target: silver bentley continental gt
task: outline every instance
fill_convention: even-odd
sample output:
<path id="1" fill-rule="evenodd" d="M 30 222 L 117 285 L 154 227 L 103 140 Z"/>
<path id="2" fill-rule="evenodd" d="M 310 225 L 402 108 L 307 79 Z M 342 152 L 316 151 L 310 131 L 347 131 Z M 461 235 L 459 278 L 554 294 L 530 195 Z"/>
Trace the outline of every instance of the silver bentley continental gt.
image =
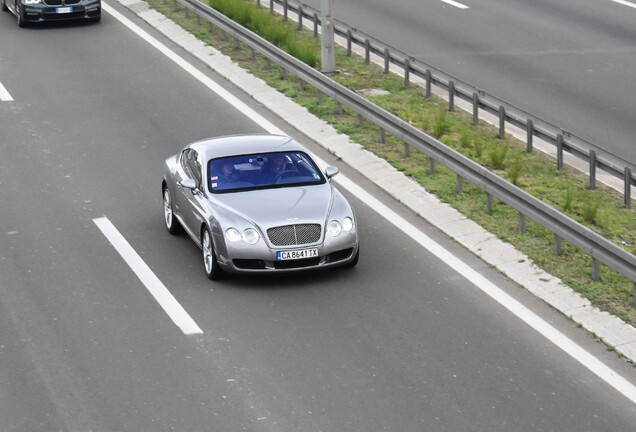
<path id="1" fill-rule="evenodd" d="M 263 273 L 286 272 L 341 266 L 356 266 L 359 256 L 359 242 L 355 215 L 352 207 L 341 193 L 331 184 L 330 179 L 338 173 L 338 167 L 328 167 L 322 172 L 303 146 L 288 137 L 272 135 L 242 135 L 206 139 L 189 144 L 178 154 L 167 159 L 162 183 L 164 220 L 168 233 L 175 234 L 184 230 L 202 250 L 203 263 L 208 278 L 215 280 L 225 273 Z"/>

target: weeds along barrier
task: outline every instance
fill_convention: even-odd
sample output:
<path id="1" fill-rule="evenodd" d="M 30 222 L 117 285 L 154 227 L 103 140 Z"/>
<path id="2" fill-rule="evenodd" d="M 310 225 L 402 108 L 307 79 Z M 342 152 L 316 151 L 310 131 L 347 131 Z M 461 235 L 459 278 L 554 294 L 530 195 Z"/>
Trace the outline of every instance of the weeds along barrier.
<path id="1" fill-rule="evenodd" d="M 473 122 L 478 123 L 479 111 L 482 110 L 499 118 L 499 137 L 504 138 L 507 123 L 526 131 L 527 152 L 533 152 L 533 139 L 536 137 L 555 147 L 558 170 L 563 168 L 564 151 L 582 160 L 589 166 L 589 189 L 596 189 L 597 180 L 596 175 L 597 168 L 622 181 L 625 207 L 631 208 L 631 187 L 636 184 L 636 165 L 610 153 L 597 146 L 521 110 L 436 69 L 417 59 L 395 48 L 376 40 L 370 36 L 337 20 L 334 20 L 334 33 L 346 39 L 348 55 L 352 54 L 352 45 L 356 45 L 364 50 L 367 65 L 372 54 L 384 59 L 384 69 L 387 74 L 391 64 L 404 71 L 405 87 L 408 87 L 411 74 L 425 80 L 427 97 L 431 95 L 431 86 L 435 86 L 448 93 L 449 111 L 454 111 L 455 96 L 473 105 Z M 271 12 L 275 4 L 279 5 L 286 20 L 290 10 L 296 17 L 301 29 L 305 20 L 313 22 L 314 36 L 318 37 L 320 22 L 320 12 L 306 5 L 285 0 L 256 0 L 257 4 L 268 3 Z"/>
<path id="2" fill-rule="evenodd" d="M 264 56 L 269 63 L 274 63 L 282 69 L 284 78 L 290 73 L 298 77 L 301 90 L 307 84 L 317 89 L 320 99 L 325 95 L 335 100 L 340 107 L 344 106 L 357 113 L 361 126 L 366 119 L 378 126 L 382 135 L 388 132 L 405 142 L 405 149 L 413 147 L 430 157 L 432 167 L 438 161 L 457 175 L 457 190 L 462 192 L 464 179 L 485 191 L 487 212 L 491 212 L 495 198 L 519 211 L 519 230 L 525 233 L 525 222 L 527 217 L 554 233 L 554 253 L 559 256 L 563 239 L 585 252 L 592 257 L 592 278 L 597 281 L 600 277 L 600 263 L 604 264 L 623 275 L 633 282 L 636 295 L 636 256 L 521 189 L 468 158 L 375 104 L 366 98 L 340 84 L 270 43 L 253 32 L 239 25 L 219 12 L 197 0 L 173 0 L 175 10 L 180 3 L 188 11 L 210 23 L 210 29 L 216 26 L 236 41 L 237 46 L 241 43 Z M 564 152 L 567 146 L 562 142 L 561 146 Z M 426 82 L 433 82 L 432 78 Z"/>

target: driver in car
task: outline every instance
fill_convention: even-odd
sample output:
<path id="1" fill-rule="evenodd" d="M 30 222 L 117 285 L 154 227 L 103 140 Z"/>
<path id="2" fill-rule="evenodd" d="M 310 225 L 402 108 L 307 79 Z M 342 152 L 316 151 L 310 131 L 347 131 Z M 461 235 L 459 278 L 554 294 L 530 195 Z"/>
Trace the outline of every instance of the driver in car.
<path id="1" fill-rule="evenodd" d="M 282 173 L 291 170 L 288 167 L 287 158 L 284 154 L 280 153 L 276 153 L 269 156 L 267 161 L 262 170 L 262 176 L 264 183 L 269 184 L 273 184 L 278 180 Z"/>

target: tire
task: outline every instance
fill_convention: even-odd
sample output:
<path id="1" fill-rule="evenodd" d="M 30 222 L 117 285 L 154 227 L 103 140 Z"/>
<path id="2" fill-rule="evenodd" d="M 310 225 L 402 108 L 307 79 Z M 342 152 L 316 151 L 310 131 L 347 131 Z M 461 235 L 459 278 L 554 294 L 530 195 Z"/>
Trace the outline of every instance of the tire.
<path id="1" fill-rule="evenodd" d="M 224 272 L 219 266 L 216 256 L 210 232 L 207 227 L 203 229 L 201 240 L 202 240 L 202 253 L 204 268 L 208 279 L 213 280 L 218 280 L 222 278 Z"/>
<path id="2" fill-rule="evenodd" d="M 163 192 L 163 197 L 164 221 L 166 228 L 169 233 L 174 235 L 180 233 L 182 228 L 179 222 L 176 218 L 174 214 L 172 203 L 171 195 L 169 189 L 166 187 L 164 187 Z"/>
<path id="3" fill-rule="evenodd" d="M 15 3 L 15 11 L 17 23 L 19 27 L 25 27 L 26 23 L 23 18 L 22 13 L 22 9 L 20 0 L 16 0 Z"/>

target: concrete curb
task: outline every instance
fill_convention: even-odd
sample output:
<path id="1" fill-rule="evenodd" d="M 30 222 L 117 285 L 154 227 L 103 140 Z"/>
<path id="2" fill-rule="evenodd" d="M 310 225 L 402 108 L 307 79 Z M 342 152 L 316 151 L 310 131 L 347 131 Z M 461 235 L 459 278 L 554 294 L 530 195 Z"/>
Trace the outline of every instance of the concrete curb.
<path id="1" fill-rule="evenodd" d="M 535 266 L 530 259 L 511 245 L 502 241 L 446 204 L 442 203 L 418 184 L 398 171 L 384 160 L 367 151 L 344 135 L 338 134 L 336 130 L 257 78 L 248 73 L 219 51 L 202 43 L 166 17 L 152 9 L 142 0 L 117 0 L 122 4 L 160 32 L 181 46 L 217 73 L 242 90 L 297 130 L 311 138 L 405 205 L 511 279 L 591 332 L 632 362 L 636 362 L 636 329 L 617 318 L 592 306 L 590 302 L 565 285 L 558 279 Z"/>

